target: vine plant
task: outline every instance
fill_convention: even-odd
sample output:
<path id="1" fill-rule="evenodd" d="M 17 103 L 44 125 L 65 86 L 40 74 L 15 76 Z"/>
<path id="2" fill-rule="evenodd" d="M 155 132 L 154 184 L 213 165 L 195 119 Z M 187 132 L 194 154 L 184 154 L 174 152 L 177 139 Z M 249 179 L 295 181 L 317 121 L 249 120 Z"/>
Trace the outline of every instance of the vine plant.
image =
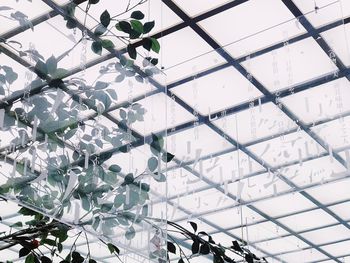
<path id="1" fill-rule="evenodd" d="M 115 234 L 124 231 L 123 235 L 128 240 L 132 240 L 145 223 L 152 227 L 153 238 L 149 240 L 151 249 L 148 256 L 158 262 L 166 262 L 175 259 L 179 263 L 190 262 L 193 257 L 211 255 L 214 262 L 235 262 L 233 254 L 242 258 L 248 263 L 267 261 L 251 253 L 244 242 L 235 240 L 227 247 L 215 241 L 207 232 L 197 231 L 197 224 L 189 221 L 192 231 L 172 221 L 156 219 L 149 216 L 150 195 L 154 193 L 150 185 L 166 183 L 166 177 L 161 168 L 163 163 L 169 163 L 175 156 L 166 151 L 162 136 L 153 134 L 148 142 L 151 153 L 144 171 L 138 174 L 125 172 L 118 164 L 107 164 L 115 152 L 126 153 L 130 151 L 138 135 L 131 130 L 133 124 L 144 120 L 145 109 L 138 103 L 129 102 L 119 109 L 119 117 L 118 126 L 110 128 L 97 121 L 101 116 L 106 114 L 118 99 L 117 93 L 111 86 L 112 82 L 103 82 L 98 79 L 106 73 L 115 74 L 115 82 L 123 82 L 128 77 L 142 83 L 160 71 L 156 68 L 158 59 L 149 55 L 145 56 L 141 66 L 136 65 L 135 61 L 138 55 L 135 48 L 142 46 L 148 54 L 154 55 L 160 52 L 160 45 L 157 39 L 148 35 L 155 26 L 155 21 L 144 22 L 145 16 L 137 7 L 146 3 L 148 0 L 140 0 L 134 4 L 127 0 L 125 11 L 118 14 L 112 14 L 112 10 L 105 10 L 100 16 L 99 22 L 89 33 L 86 29 L 86 22 L 89 10 L 101 2 L 97 0 L 73 0 L 64 7 L 64 18 L 68 29 L 81 31 L 81 38 L 68 50 L 58 57 L 52 56 L 46 59 L 35 49 L 23 50 L 21 43 L 12 40 L 0 39 L 0 51 L 7 53 L 14 49 L 19 57 L 35 63 L 27 67 L 38 76 L 26 84 L 22 98 L 8 102 L 20 93 L 11 91 L 11 86 L 19 75 L 9 66 L 0 64 L 0 94 L 6 97 L 0 102 L 4 117 L 0 128 L 16 135 L 10 146 L 2 149 L 4 162 L 8 162 L 16 169 L 11 173 L 0 171 L 7 181 L 0 186 L 0 194 L 3 200 L 14 199 L 24 205 L 18 212 L 24 216 L 31 216 L 31 220 L 13 224 L 9 233 L 0 233 L 0 251 L 17 245 L 21 246 L 18 257 L 25 257 L 25 263 L 50 262 L 73 263 L 84 262 L 95 263 L 97 255 L 90 251 L 87 232 L 104 236 L 100 240 L 120 262 L 120 251 L 113 239 Z M 101 56 L 103 49 L 116 54 L 117 60 L 99 68 L 99 76 L 91 85 L 83 78 L 69 76 L 69 71 L 59 66 L 62 59 L 70 54 L 81 42 L 90 45 L 92 51 Z M 2 7 L 0 11 L 2 16 L 18 20 L 21 26 L 34 27 L 26 15 L 9 7 Z M 179 234 L 184 238 L 191 241 L 190 254 L 186 254 L 180 242 L 173 233 Z M 80 23 L 75 16 L 75 10 L 86 1 L 84 24 Z M 77 251 L 76 241 L 81 237 L 85 238 L 88 250 L 85 256 Z M 113 37 L 126 44 L 126 55 L 116 51 Z M 73 237 L 74 241 L 68 253 L 63 255 L 63 244 Z M 90 109 L 95 110 L 96 114 L 82 117 L 80 113 Z M 112 26 L 116 28 L 120 35 L 111 33 Z M 49 250 L 50 254 L 45 254 L 41 251 L 44 247 Z M 83 216 L 76 212 L 81 208 L 84 212 Z M 107 150 L 110 145 L 114 150 Z M 9 16 L 3 12 L 10 12 Z"/>

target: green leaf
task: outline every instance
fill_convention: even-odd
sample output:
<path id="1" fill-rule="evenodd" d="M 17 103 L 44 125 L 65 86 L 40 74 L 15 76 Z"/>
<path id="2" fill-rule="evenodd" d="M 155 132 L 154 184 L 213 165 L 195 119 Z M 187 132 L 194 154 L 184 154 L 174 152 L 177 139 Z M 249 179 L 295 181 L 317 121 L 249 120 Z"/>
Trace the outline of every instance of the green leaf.
<path id="1" fill-rule="evenodd" d="M 48 73 L 52 75 L 53 74 L 56 72 L 57 66 L 57 61 L 55 57 L 53 56 L 51 56 L 46 62 L 47 69 Z"/>
<path id="2" fill-rule="evenodd" d="M 101 0 L 89 0 L 89 4 L 96 4 Z"/>
<path id="3" fill-rule="evenodd" d="M 22 227 L 23 225 L 23 223 L 19 221 L 20 222 L 13 223 L 15 224 L 10 225 L 10 227 Z"/>
<path id="4" fill-rule="evenodd" d="M 21 257 L 25 256 L 29 254 L 31 250 L 27 248 L 24 247 L 20 249 L 19 253 L 19 257 Z"/>
<path id="5" fill-rule="evenodd" d="M 98 262 L 93 259 L 89 259 L 89 263 L 96 263 Z"/>
<path id="6" fill-rule="evenodd" d="M 171 242 L 167 241 L 167 250 L 172 253 L 175 254 L 176 254 L 176 249 L 175 245 Z"/>
<path id="7" fill-rule="evenodd" d="M 118 30 L 124 32 L 128 34 L 130 34 L 132 32 L 132 28 L 129 22 L 125 21 L 120 21 L 120 22 L 116 24 L 117 31 Z"/>
<path id="8" fill-rule="evenodd" d="M 110 40 L 104 39 L 106 40 L 102 40 L 101 45 L 102 43 L 102 47 L 107 49 L 111 49 L 115 47 L 113 42 Z"/>
<path id="9" fill-rule="evenodd" d="M 30 254 L 26 257 L 25 262 L 26 263 L 35 263 L 35 259 L 33 254 Z"/>
<path id="10" fill-rule="evenodd" d="M 55 241 L 51 239 L 42 239 L 41 242 L 42 244 L 46 244 L 52 246 L 56 246 L 56 241 Z"/>
<path id="11" fill-rule="evenodd" d="M 135 231 L 134 227 L 131 226 L 125 233 L 125 236 L 127 240 L 130 240 L 134 238 L 135 236 Z"/>
<path id="12" fill-rule="evenodd" d="M 137 55 L 136 49 L 134 45 L 130 44 L 128 44 L 127 49 L 128 55 L 129 53 L 130 58 L 135 59 L 136 59 Z"/>
<path id="13" fill-rule="evenodd" d="M 96 41 L 92 43 L 91 48 L 93 52 L 99 55 L 103 54 L 102 53 L 102 43 L 100 41 Z"/>
<path id="14" fill-rule="evenodd" d="M 106 9 L 101 15 L 100 17 L 100 21 L 101 23 L 104 27 L 108 27 L 109 23 L 110 25 L 111 18 L 109 13 Z"/>
<path id="15" fill-rule="evenodd" d="M 155 26 L 155 22 L 153 21 L 149 22 L 146 22 L 143 26 L 144 30 L 144 34 L 146 34 L 150 32 L 153 28 Z"/>
<path id="16" fill-rule="evenodd" d="M 150 38 L 152 42 L 152 44 L 151 48 L 154 52 L 159 53 L 160 49 L 160 45 L 157 39 L 153 38 Z"/>
<path id="17" fill-rule="evenodd" d="M 143 26 L 141 22 L 137 20 L 131 20 L 130 22 L 132 26 L 132 27 L 137 33 L 142 34 L 143 32 Z"/>
<path id="18" fill-rule="evenodd" d="M 23 207 L 17 212 L 23 215 L 32 216 L 38 215 L 39 213 L 29 209 L 25 207 Z"/>
<path id="19" fill-rule="evenodd" d="M 132 13 L 130 17 L 134 19 L 141 20 L 146 16 L 140 11 L 135 11 L 133 12 Z"/>
<path id="20" fill-rule="evenodd" d="M 158 159 L 154 157 L 152 157 L 148 159 L 148 167 L 151 172 L 155 171 L 157 169 L 158 165 Z"/>
<path id="21" fill-rule="evenodd" d="M 120 252 L 119 248 L 114 245 L 115 244 L 109 243 L 108 242 L 107 246 L 111 254 L 115 253 L 119 254 Z"/>

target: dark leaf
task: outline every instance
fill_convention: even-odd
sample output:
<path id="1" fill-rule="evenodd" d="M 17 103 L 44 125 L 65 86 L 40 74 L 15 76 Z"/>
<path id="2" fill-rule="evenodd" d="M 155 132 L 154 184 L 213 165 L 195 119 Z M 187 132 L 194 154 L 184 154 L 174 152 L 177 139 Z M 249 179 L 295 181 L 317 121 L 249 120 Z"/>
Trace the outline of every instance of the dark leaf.
<path id="1" fill-rule="evenodd" d="M 19 257 L 21 257 L 25 256 L 29 254 L 31 250 L 27 248 L 24 247 L 20 249 L 19 253 Z"/>
<path id="2" fill-rule="evenodd" d="M 191 249 L 193 254 L 197 254 L 199 251 L 199 246 L 200 244 L 198 240 L 195 240 L 192 245 Z"/>
<path id="3" fill-rule="evenodd" d="M 181 257 L 178 261 L 178 263 L 184 263 L 184 261 Z"/>
<path id="4" fill-rule="evenodd" d="M 238 242 L 235 240 L 236 241 L 232 241 L 232 242 L 233 245 L 230 247 L 236 251 L 240 252 L 244 252 L 243 251 Z"/>
<path id="5" fill-rule="evenodd" d="M 98 41 L 96 41 L 92 43 L 91 48 L 93 52 L 99 55 L 101 55 L 102 51 L 102 43 Z"/>
<path id="6" fill-rule="evenodd" d="M 141 20 L 146 16 L 140 11 L 134 11 L 133 13 L 132 11 L 131 18 L 139 20 Z"/>
<path id="7" fill-rule="evenodd" d="M 253 255 L 247 254 L 246 253 L 245 258 L 246 262 L 249 263 L 254 263 L 254 260 L 252 256 Z"/>
<path id="8" fill-rule="evenodd" d="M 52 260 L 49 258 L 45 256 L 42 256 L 40 259 L 42 263 L 52 263 Z"/>
<path id="9" fill-rule="evenodd" d="M 144 40 L 143 38 L 142 44 L 143 46 L 146 50 L 150 51 L 152 47 L 152 42 L 150 38 L 145 38 Z"/>
<path id="10" fill-rule="evenodd" d="M 176 246 L 171 242 L 167 241 L 167 250 L 172 253 L 175 254 L 176 254 Z"/>
<path id="11" fill-rule="evenodd" d="M 195 222 L 189 221 L 189 222 L 191 225 L 195 233 L 197 230 L 197 224 Z"/>
<path id="12" fill-rule="evenodd" d="M 101 23 L 104 27 L 108 27 L 109 23 L 110 25 L 111 18 L 109 13 L 106 9 L 101 15 L 100 17 L 100 21 Z"/>
<path id="13" fill-rule="evenodd" d="M 115 253 L 119 254 L 120 252 L 119 248 L 114 245 L 115 244 L 109 243 L 108 242 L 107 246 L 111 254 Z"/>
<path id="14" fill-rule="evenodd" d="M 150 32 L 153 28 L 155 24 L 155 22 L 153 21 L 149 22 L 146 22 L 143 26 L 144 30 L 144 34 L 146 34 Z"/>
<path id="15" fill-rule="evenodd" d="M 89 0 L 89 4 L 96 4 L 101 0 Z"/>
<path id="16" fill-rule="evenodd" d="M 205 255 L 210 253 L 210 248 L 208 244 L 206 243 L 205 243 L 201 245 L 200 248 L 200 253 Z"/>
<path id="17" fill-rule="evenodd" d="M 156 58 L 152 58 L 154 59 L 150 59 L 152 60 L 150 61 L 154 66 L 158 64 L 158 59 Z"/>
<path id="18" fill-rule="evenodd" d="M 134 45 L 130 44 L 128 44 L 127 49 L 128 55 L 129 53 L 130 58 L 135 59 L 136 59 L 137 55 L 136 49 Z"/>
<path id="19" fill-rule="evenodd" d="M 168 152 L 167 153 L 163 153 L 162 155 L 162 159 L 163 161 L 168 163 L 169 162 L 175 157 L 174 155 Z"/>
<path id="20" fill-rule="evenodd" d="M 129 34 L 132 32 L 132 28 L 129 22 L 125 21 L 120 21 L 120 22 L 116 24 L 116 28 L 121 31 L 126 33 Z"/>

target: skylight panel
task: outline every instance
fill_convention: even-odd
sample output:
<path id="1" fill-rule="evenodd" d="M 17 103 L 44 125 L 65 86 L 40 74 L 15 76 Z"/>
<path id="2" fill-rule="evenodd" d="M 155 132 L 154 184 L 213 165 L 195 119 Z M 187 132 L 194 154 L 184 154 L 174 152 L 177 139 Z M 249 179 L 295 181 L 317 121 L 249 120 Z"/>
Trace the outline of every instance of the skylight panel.
<path id="1" fill-rule="evenodd" d="M 334 151 L 339 150 L 349 145 L 350 143 L 350 126 L 349 119 L 350 121 L 350 116 L 347 116 L 347 117 L 334 120 L 317 126 L 311 128 L 312 132 L 313 131 L 328 144 L 330 149 Z"/>
<path id="2" fill-rule="evenodd" d="M 343 16 L 347 16 L 350 14 L 348 10 L 349 4 L 348 6 L 348 1 L 328 0 L 302 1 L 304 0 L 292 0 L 298 7 L 302 13 L 307 14 L 306 17 L 311 23 L 314 27 L 318 27 L 332 22 L 343 18 Z"/>
<path id="3" fill-rule="evenodd" d="M 287 233 L 290 233 L 286 231 L 275 224 L 269 221 L 268 222 L 264 222 L 262 223 L 245 226 L 244 227 L 244 222 L 242 228 L 235 229 L 230 231 L 231 232 L 240 237 L 246 240 L 250 243 L 255 243 L 263 240 L 282 237 L 289 234 Z"/>
<path id="4" fill-rule="evenodd" d="M 322 38 L 324 38 L 333 51 L 338 57 L 346 66 L 350 66 L 350 52 L 349 48 L 350 30 L 350 24 L 348 23 L 347 23 L 331 29 L 321 33 Z M 343 1 L 344 5 L 349 5 L 348 9 L 350 9 L 350 6 L 348 1 Z M 350 16 L 350 11 L 349 14 Z"/>
<path id="5" fill-rule="evenodd" d="M 308 249 L 295 252 L 292 252 L 281 255 L 279 255 L 279 258 L 287 262 L 291 262 L 295 261 L 300 262 L 314 262 L 316 259 L 316 261 L 326 259 L 326 256 L 322 253 L 312 248 L 310 248 Z"/>
<path id="6" fill-rule="evenodd" d="M 279 170 L 285 177 L 296 185 L 301 188 L 310 186 L 319 184 L 321 185 L 324 183 L 335 180 L 342 177 L 346 175 L 346 169 L 336 160 L 330 156 L 324 156 L 320 157 L 317 157 L 311 160 L 305 161 L 301 161 L 296 164 L 289 166 L 284 167 Z"/>
<path id="7" fill-rule="evenodd" d="M 220 222 L 220 227 L 227 229 L 230 228 L 240 228 L 242 225 L 254 223 L 258 221 L 262 221 L 263 217 L 249 208 L 245 206 L 236 206 L 233 208 L 222 210 L 218 210 L 214 212 L 216 213 L 212 213 L 202 216 L 202 217 L 212 222 Z"/>
<path id="8" fill-rule="evenodd" d="M 324 243 L 333 242 L 345 239 L 349 239 L 350 238 L 350 234 L 347 228 L 340 224 L 334 226 L 326 227 L 321 229 L 317 229 L 317 230 L 304 233 L 300 234 L 307 239 L 313 243 L 317 245 Z"/>
<path id="9" fill-rule="evenodd" d="M 254 176 L 250 178 L 244 179 L 228 185 L 228 191 L 232 194 L 236 196 L 240 196 L 245 202 L 248 202 L 261 199 L 268 196 L 273 198 L 282 192 L 285 192 L 291 189 L 287 184 L 270 173 L 265 173 Z"/>
<path id="10" fill-rule="evenodd" d="M 246 60 L 242 64 L 246 69 L 249 72 L 259 80 L 269 91 L 273 92 L 293 87 L 294 86 L 335 71 L 336 67 L 331 60 L 318 45 L 313 38 L 307 38 L 307 39 L 293 43 L 272 51 L 263 55 Z"/>
<path id="11" fill-rule="evenodd" d="M 341 180 L 337 181 L 337 182 L 324 184 L 306 191 L 308 193 L 313 197 L 315 198 L 323 204 L 326 205 L 332 203 L 346 200 L 350 199 L 349 191 L 350 183 L 350 179 L 344 179 L 346 180 Z"/>
<path id="12" fill-rule="evenodd" d="M 272 254 L 276 254 L 284 252 L 299 250 L 301 250 L 309 246 L 304 242 L 296 237 L 292 236 L 287 236 L 289 237 L 285 237 L 264 242 L 257 243 L 255 244 L 258 248 L 263 249 L 268 252 Z"/>
<path id="13" fill-rule="evenodd" d="M 238 151 L 233 149 L 228 153 L 218 155 L 214 155 L 209 156 L 201 161 L 201 164 L 195 164 L 195 170 L 204 174 L 208 178 L 214 182 L 222 185 L 223 186 L 227 183 L 238 181 L 243 178 L 252 176 L 259 172 L 262 172 L 264 169 L 261 165 L 240 150 Z"/>
<path id="14" fill-rule="evenodd" d="M 205 41 L 190 28 L 185 28 L 165 36 L 161 40 L 161 48 L 159 57 L 160 59 L 160 65 L 164 68 L 167 82 L 168 83 L 193 75 L 203 70 L 220 64 L 224 60 L 216 52 L 212 52 L 213 50 Z M 183 41 L 179 41 L 180 38 Z"/>
<path id="15" fill-rule="evenodd" d="M 342 202 L 342 203 L 331 206 L 329 206 L 329 209 L 335 213 L 339 216 L 344 220 L 349 221 L 350 219 L 350 202 Z"/>
<path id="16" fill-rule="evenodd" d="M 24 1 L 2 0 L 1 2 L 0 15 L 1 13 L 0 20 L 0 24 L 7 25 L 0 28 L 0 35 L 14 28 L 21 26 L 28 26 L 26 25 L 32 26 L 30 20 L 40 15 L 48 13 L 52 9 L 40 0 Z"/>
<path id="17" fill-rule="evenodd" d="M 258 50 L 276 43 L 287 40 L 291 37 L 304 33 L 305 29 L 297 21 L 290 11 L 285 7 L 281 1 L 272 0 L 264 1 L 253 0 L 255 1 L 249 1 L 200 22 L 201 27 L 205 30 L 222 46 L 235 58 L 248 55 Z M 274 15 L 270 15 L 270 10 L 274 10 Z M 223 26 L 229 21 L 229 27 Z"/>
<path id="18" fill-rule="evenodd" d="M 262 104 L 259 104 L 259 102 L 254 105 L 256 107 L 251 107 L 247 110 L 241 111 L 235 114 L 231 114 L 225 117 L 214 120 L 215 125 L 224 130 L 226 133 L 239 142 L 243 144 L 252 143 L 261 140 L 267 140 L 278 134 L 284 134 L 297 127 L 297 125 L 280 110 L 277 106 L 270 102 Z"/>
<path id="19" fill-rule="evenodd" d="M 275 217 L 297 212 L 307 209 L 315 207 L 313 203 L 298 193 L 289 194 L 280 196 L 266 200 L 257 202 L 253 205 L 257 208 L 263 211 L 269 216 Z M 288 206 L 284 205 L 288 203 Z"/>
<path id="20" fill-rule="evenodd" d="M 235 69 L 230 67 L 200 78 L 199 78 L 176 87 L 172 89 L 174 93 L 184 100 L 194 108 L 201 114 L 206 115 L 220 111 L 224 112 L 227 108 L 256 99 L 261 96 L 261 93 L 245 78 Z"/>
<path id="21" fill-rule="evenodd" d="M 216 1 L 208 0 L 203 0 L 200 5 L 196 4 L 195 2 L 183 0 L 174 0 L 175 3 L 179 6 L 190 16 L 194 16 L 200 14 L 205 13 L 215 8 L 223 5 L 231 1 L 226 0 L 220 0 Z"/>
<path id="22" fill-rule="evenodd" d="M 304 131 L 299 131 L 289 134 L 280 136 L 271 140 L 262 142 L 248 147 L 248 149 L 255 154 L 258 158 L 263 160 L 267 163 L 273 167 L 277 166 L 286 165 L 290 164 L 296 161 L 301 162 L 306 158 L 308 158 L 322 154 L 325 150 Z"/>
<path id="23" fill-rule="evenodd" d="M 192 129 L 185 130 L 175 134 L 172 134 L 167 137 L 167 141 L 168 145 L 174 145 L 174 147 L 170 146 L 169 150 L 182 162 L 193 161 L 202 157 L 207 156 L 214 153 L 232 148 L 232 145 L 226 140 L 211 129 L 205 125 L 199 125 Z M 209 141 L 208 138 L 212 138 Z"/>
<path id="24" fill-rule="evenodd" d="M 316 209 L 318 210 L 315 210 L 290 216 L 288 217 L 284 217 L 277 220 L 294 231 L 297 232 L 324 226 L 336 223 L 336 219 L 322 210 L 320 209 Z"/>
<path id="25" fill-rule="evenodd" d="M 324 246 L 320 247 L 329 253 L 337 257 L 340 257 L 348 254 L 349 253 L 348 248 L 350 245 L 350 241 L 348 240 L 349 241 L 344 241 L 337 243 Z"/>
<path id="26" fill-rule="evenodd" d="M 350 82 L 345 78 L 340 78 L 315 87 L 311 87 L 307 90 L 290 95 L 281 99 L 281 102 L 297 116 L 299 120 L 300 120 L 307 124 L 317 123 L 318 121 L 331 120 L 349 112 L 350 110 L 350 105 L 346 102 L 350 97 Z"/>

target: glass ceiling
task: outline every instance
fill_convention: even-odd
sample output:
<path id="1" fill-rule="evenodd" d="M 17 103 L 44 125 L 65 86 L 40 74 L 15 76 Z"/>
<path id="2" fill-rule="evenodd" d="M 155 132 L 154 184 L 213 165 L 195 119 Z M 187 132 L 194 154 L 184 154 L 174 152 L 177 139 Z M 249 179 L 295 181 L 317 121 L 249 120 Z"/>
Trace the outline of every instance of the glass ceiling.
<path id="1" fill-rule="evenodd" d="M 156 25 L 152 34 L 161 44 L 158 67 L 143 64 L 143 58 L 148 55 L 140 48 L 136 62 L 142 73 L 151 70 L 155 75 L 138 78 L 125 70 L 109 70 L 119 65 L 115 55 L 125 53 L 126 43 L 119 39 L 114 42 L 116 53 L 106 50 L 99 56 L 90 49 L 90 45 L 79 41 L 81 30 L 67 29 L 63 9 L 70 2 L 62 0 L 2 0 L 0 7 L 0 73 L 5 74 L 9 66 L 18 76 L 16 80 L 4 83 L 0 78 L 0 108 L 5 109 L 9 104 L 25 110 L 33 121 L 19 125 L 17 129 L 6 129 L 1 122 L 12 116 L 0 116 L 1 184 L 19 174 L 17 166 L 30 160 L 34 165 L 28 166 L 28 174 L 39 174 L 56 165 L 60 167 L 82 162 L 88 171 L 90 157 L 109 152 L 112 157 L 102 165 L 104 169 L 118 163 L 124 173 L 142 171 L 151 155 L 148 145 L 153 134 L 165 136 L 167 150 L 176 156 L 172 161 L 157 168 L 166 175 L 166 184 L 145 178 L 153 190 L 150 194 L 153 216 L 162 217 L 186 225 L 189 219 L 197 222 L 200 229 L 207 232 L 224 244 L 234 239 L 241 239 L 247 242 L 251 251 L 271 262 L 350 262 L 350 181 L 349 177 L 350 153 L 350 1 L 314 0 L 204 0 L 198 1 L 174 0 L 150 0 L 139 8 L 146 14 L 148 20 L 156 20 Z M 65 89 L 43 88 L 48 79 L 32 82 L 36 77 L 33 68 L 38 58 L 61 57 L 73 44 L 78 46 L 59 61 L 58 67 L 68 69 L 64 73 Z M 117 235 L 110 237 L 102 230 L 90 229 L 93 249 L 99 252 L 99 262 L 112 262 L 108 251 L 102 251 L 98 243 L 98 235 L 108 238 L 124 247 L 123 256 L 130 262 L 142 262 L 144 255 L 134 252 L 145 249 L 145 240 L 128 241 Z M 99 15 L 107 8 L 118 14 L 124 7 L 107 0 L 100 1 L 105 3 L 85 15 L 85 2 L 78 6 L 75 15 L 78 22 L 90 33 L 99 22 Z M 52 150 L 60 162 L 53 165 L 47 152 L 52 132 L 83 121 L 84 130 L 79 126 L 74 136 L 61 138 L 57 148 Z M 0 233 L 19 220 L 18 209 L 13 203 L 0 202 L 2 219 Z M 74 208 L 61 219 L 72 225 L 83 210 L 76 204 Z M 18 262 L 18 248 L 0 252 L 0 257 Z M 103 83 L 108 83 L 108 98 L 100 98 L 96 92 Z M 86 146 L 83 150 L 85 160 L 77 159 L 75 154 L 82 141 Z M 44 114 L 48 121 L 38 123 L 34 129 L 35 115 Z M 39 192 L 51 186 L 46 182 L 34 182 Z M 133 115 L 134 122 L 125 124 L 123 114 Z M 84 254 L 86 244 L 82 241 L 77 249 Z M 93 94 L 80 90 L 81 85 L 91 88 Z M 52 216 L 57 215 L 49 209 L 38 209 Z M 206 258 L 196 258 L 193 262 L 211 262 Z M 12 201 L 26 205 L 24 201 L 13 196 Z M 119 151 L 125 145 L 130 146 L 130 152 Z M 148 227 L 142 226 L 135 230 L 142 233 Z M 191 249 L 188 243 L 184 242 L 185 249 Z M 115 28 L 109 33 L 119 34 Z"/>

